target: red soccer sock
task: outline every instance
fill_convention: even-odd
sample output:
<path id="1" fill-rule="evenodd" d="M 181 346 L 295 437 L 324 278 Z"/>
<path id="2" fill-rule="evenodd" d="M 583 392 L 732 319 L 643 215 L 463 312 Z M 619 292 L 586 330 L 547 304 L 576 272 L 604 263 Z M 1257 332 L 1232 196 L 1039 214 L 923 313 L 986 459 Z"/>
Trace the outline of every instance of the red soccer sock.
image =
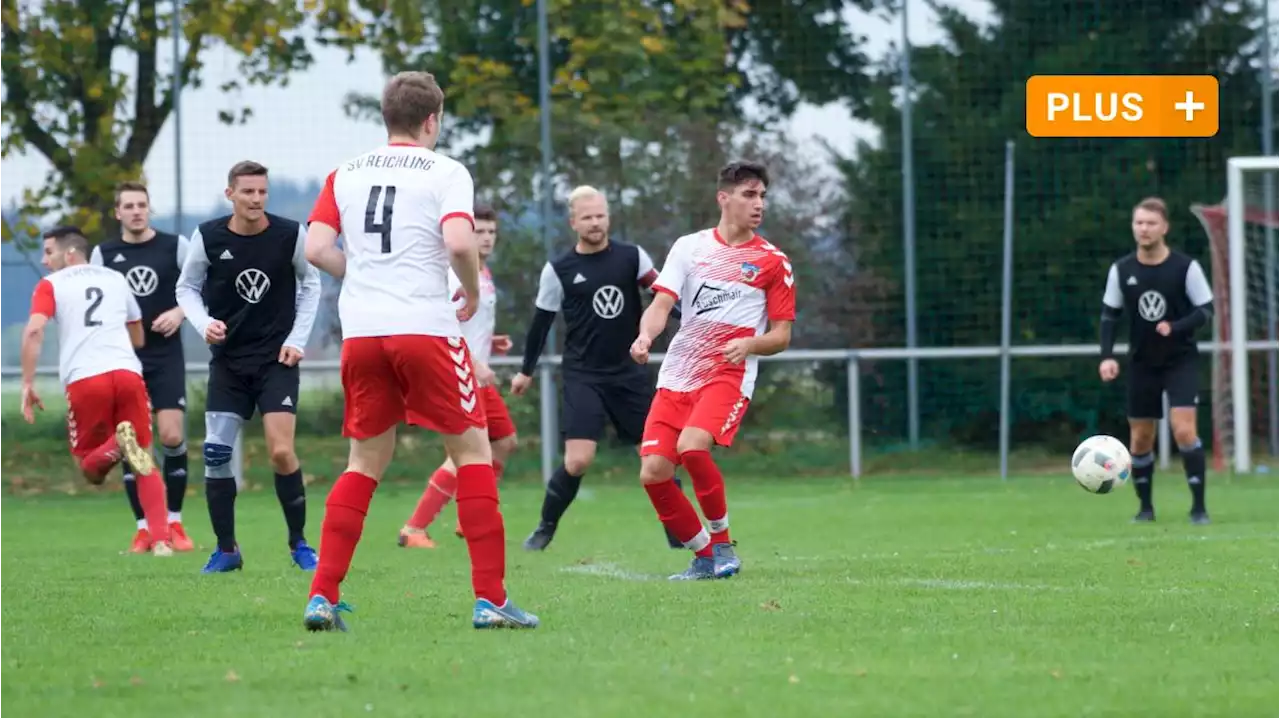
<path id="1" fill-rule="evenodd" d="M 435 519 L 441 511 L 453 498 L 457 490 L 458 480 L 456 474 L 445 469 L 441 468 L 435 471 L 421 497 L 415 510 L 406 525 L 411 528 L 425 530 Z"/>
<path id="2" fill-rule="evenodd" d="M 378 483 L 371 477 L 356 472 L 348 471 L 343 473 L 335 483 L 326 500 L 326 508 L 322 525 L 319 561 L 311 587 L 310 596 L 321 595 L 333 603 L 337 603 L 340 597 L 340 584 L 346 577 L 354 552 L 362 533 L 364 521 L 373 495 Z"/>
<path id="3" fill-rule="evenodd" d="M 712 556 L 709 540 L 695 509 L 692 504 L 672 479 L 657 483 L 644 484 L 645 489 L 664 526 L 680 541 L 700 556 Z"/>
<path id="4" fill-rule="evenodd" d="M 166 486 L 158 471 L 153 470 L 150 474 L 135 477 L 136 486 L 140 503 L 143 509 L 149 533 L 154 543 L 166 542 L 169 538 L 168 517 L 166 498 Z"/>
<path id="5" fill-rule="evenodd" d="M 472 582 L 476 597 L 486 599 L 499 607 L 506 603 L 505 576 L 505 529 L 499 507 L 496 477 L 493 466 L 486 464 L 471 464 L 458 468 L 456 499 L 459 523 L 467 544 L 472 566 Z"/>
<path id="6" fill-rule="evenodd" d="M 707 520 L 712 544 L 729 542 L 729 526 L 724 479 L 709 451 L 703 450 L 695 450 L 681 453 L 682 464 L 688 472 L 694 485 L 695 493 L 704 516 Z"/>
<path id="7" fill-rule="evenodd" d="M 80 467 L 87 476 L 104 477 L 121 461 L 121 452 L 114 436 L 92 451 L 80 461 Z"/>

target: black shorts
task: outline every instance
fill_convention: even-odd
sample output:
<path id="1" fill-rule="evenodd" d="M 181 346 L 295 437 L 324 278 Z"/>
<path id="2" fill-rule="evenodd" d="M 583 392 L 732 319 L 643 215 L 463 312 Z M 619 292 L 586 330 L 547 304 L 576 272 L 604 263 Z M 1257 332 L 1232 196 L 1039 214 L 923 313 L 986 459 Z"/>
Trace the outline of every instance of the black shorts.
<path id="1" fill-rule="evenodd" d="M 168 410 L 186 410 L 186 382 L 184 357 L 180 352 L 167 357 L 143 359 L 143 377 L 150 400 L 153 411 Z"/>
<path id="2" fill-rule="evenodd" d="M 619 379 L 601 380 L 586 380 L 570 377 L 564 378 L 561 426 L 564 440 L 582 439 L 599 442 L 603 436 L 607 420 L 612 423 L 620 440 L 630 445 L 638 445 L 641 440 L 648 411 L 653 399 L 653 389 L 645 375 L 636 380 Z"/>
<path id="3" fill-rule="evenodd" d="M 1170 408 L 1197 407 L 1200 381 L 1198 355 L 1191 354 L 1157 367 L 1150 367 L 1137 362 L 1130 362 L 1128 381 L 1128 417 L 1135 419 L 1160 419 L 1164 416 L 1162 395 L 1168 393 Z"/>
<path id="4" fill-rule="evenodd" d="M 234 413 L 246 420 L 252 418 L 255 408 L 262 414 L 281 412 L 296 414 L 296 404 L 299 398 L 300 372 L 297 366 L 289 367 L 274 361 L 268 363 L 256 372 L 235 371 L 222 362 L 215 360 L 210 362 L 210 372 L 207 391 L 206 412 Z"/>

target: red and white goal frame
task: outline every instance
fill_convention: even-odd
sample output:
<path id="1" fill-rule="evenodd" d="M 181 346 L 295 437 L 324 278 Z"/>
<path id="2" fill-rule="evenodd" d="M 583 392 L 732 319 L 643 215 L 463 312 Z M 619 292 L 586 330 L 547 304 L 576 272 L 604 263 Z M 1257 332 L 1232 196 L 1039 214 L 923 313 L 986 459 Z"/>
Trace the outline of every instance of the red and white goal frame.
<path id="1" fill-rule="evenodd" d="M 1267 326 L 1267 313 L 1274 319 L 1276 277 L 1270 276 L 1275 258 L 1275 230 L 1279 227 L 1276 172 L 1280 171 L 1280 157 L 1235 157 L 1228 160 L 1226 199 L 1218 205 L 1192 205 L 1192 209 L 1209 237 L 1211 252 L 1211 282 L 1215 297 L 1212 377 L 1213 445 L 1214 469 L 1225 470 L 1228 457 L 1235 472 L 1250 472 L 1253 467 L 1252 428 L 1255 418 L 1267 423 L 1276 401 L 1275 368 L 1270 368 L 1272 351 L 1277 350 L 1276 328 Z M 1250 263 L 1260 263 L 1266 289 L 1255 291 L 1265 303 L 1260 312 L 1258 307 L 1250 308 Z M 1263 246 L 1265 259 L 1249 256 L 1250 234 L 1266 236 L 1253 244 Z M 1263 358 L 1262 371 L 1250 372 L 1250 351 Z M 1250 339 L 1249 326 L 1265 326 L 1264 336 Z M 1260 191 L 1248 184 L 1247 174 L 1267 185 Z"/>

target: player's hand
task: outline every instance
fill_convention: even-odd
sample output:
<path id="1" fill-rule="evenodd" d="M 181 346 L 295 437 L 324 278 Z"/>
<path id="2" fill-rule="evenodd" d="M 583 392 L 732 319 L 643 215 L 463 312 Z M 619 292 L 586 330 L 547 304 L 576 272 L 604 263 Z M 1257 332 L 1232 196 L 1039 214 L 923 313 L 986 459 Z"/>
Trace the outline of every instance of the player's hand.
<path id="1" fill-rule="evenodd" d="M 478 308 L 478 298 L 466 294 L 461 288 L 455 296 L 455 301 L 461 299 L 462 303 L 457 310 L 456 314 L 457 318 L 460 322 L 465 322 L 471 319 Z"/>
<path id="2" fill-rule="evenodd" d="M 491 341 L 491 352 L 497 355 L 504 355 L 512 349 L 513 343 L 509 335 L 494 335 Z"/>
<path id="3" fill-rule="evenodd" d="M 496 380 L 496 374 L 489 365 L 481 363 L 476 363 L 474 371 L 478 385 L 482 387 L 493 385 Z"/>
<path id="4" fill-rule="evenodd" d="M 170 337 L 180 329 L 183 320 L 185 316 L 183 310 L 179 307 L 175 307 L 156 317 L 151 326 L 152 331 L 166 337 Z"/>
<path id="5" fill-rule="evenodd" d="M 212 320 L 205 331 L 205 339 L 208 344 L 216 345 L 224 342 L 226 338 L 226 333 L 227 329 L 225 323 L 220 320 Z"/>
<path id="6" fill-rule="evenodd" d="M 738 364 L 744 361 L 749 354 L 750 342 L 748 338 L 743 337 L 730 340 L 722 349 L 722 354 L 729 363 L 734 364 Z"/>
<path id="7" fill-rule="evenodd" d="M 1155 329 L 1158 334 L 1165 337 L 1170 336 L 1172 329 L 1170 322 L 1166 320 L 1158 323 Z"/>
<path id="8" fill-rule="evenodd" d="M 1118 362 L 1114 359 L 1104 359 L 1099 366 L 1099 375 L 1104 382 L 1109 382 L 1115 379 L 1119 373 L 1119 367 Z"/>
<path id="9" fill-rule="evenodd" d="M 33 408 L 38 408 L 44 411 L 44 405 L 31 384 L 23 384 L 22 389 L 21 405 L 23 416 L 27 423 L 34 423 L 35 418 Z"/>
<path id="10" fill-rule="evenodd" d="M 652 340 L 644 336 L 638 336 L 634 341 L 630 349 L 630 353 L 634 361 L 639 364 L 647 364 L 649 356 L 649 352 L 652 344 Z"/>
<path id="11" fill-rule="evenodd" d="M 304 355 L 303 350 L 289 346 L 282 346 L 279 354 L 278 361 L 288 367 L 292 367 L 298 364 L 302 359 Z"/>
<path id="12" fill-rule="evenodd" d="M 510 392 L 516 396 L 522 396 L 532 384 L 532 378 L 524 373 L 518 373 L 512 378 Z"/>

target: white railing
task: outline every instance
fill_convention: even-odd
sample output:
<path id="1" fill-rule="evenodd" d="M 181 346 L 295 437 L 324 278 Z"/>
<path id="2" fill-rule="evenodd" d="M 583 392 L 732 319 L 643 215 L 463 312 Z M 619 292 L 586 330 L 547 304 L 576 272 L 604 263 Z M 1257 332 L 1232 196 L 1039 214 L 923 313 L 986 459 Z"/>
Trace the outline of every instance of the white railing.
<path id="1" fill-rule="evenodd" d="M 764 362 L 845 362 L 847 371 L 847 412 L 849 431 L 849 471 L 854 478 L 862 475 L 862 438 L 860 362 L 879 360 L 943 360 L 1016 357 L 1064 357 L 1097 356 L 1098 345 L 1028 345 L 1003 348 L 998 346 L 919 348 L 881 348 L 814 350 L 791 350 L 772 356 L 759 358 Z M 559 453 L 557 398 L 554 388 L 554 370 L 561 362 L 561 355 L 543 356 L 539 367 L 540 383 L 540 430 L 544 481 L 550 477 Z M 1001 431 L 1007 433 L 1009 418 L 1009 389 L 1012 371 L 1008 362 L 1001 362 L 1000 371 L 1001 398 L 999 411 Z M 299 367 L 307 374 L 338 373 L 339 360 L 305 360 Z M 1160 459 L 1163 465 L 1168 465 L 1172 445 L 1166 422 L 1161 422 L 1159 446 Z M 1280 341 L 1250 341 L 1244 344 L 1247 352 L 1280 351 Z M 1198 346 L 1204 354 L 1231 350 L 1238 345 L 1201 342 Z M 519 367 L 522 360 L 513 356 L 492 357 L 492 366 Z M 188 376 L 207 374 L 207 363 L 192 362 L 186 365 Z M 0 376 L 10 380 L 21 377 L 20 368 L 2 367 Z M 1001 478 L 1007 478 L 1007 445 L 1001 445 Z M 36 371 L 40 377 L 57 376 L 56 367 L 43 366 Z M 651 354 L 651 363 L 661 363 L 664 354 Z M 1120 356 L 1127 351 L 1127 345 L 1117 344 L 1115 351 Z"/>

